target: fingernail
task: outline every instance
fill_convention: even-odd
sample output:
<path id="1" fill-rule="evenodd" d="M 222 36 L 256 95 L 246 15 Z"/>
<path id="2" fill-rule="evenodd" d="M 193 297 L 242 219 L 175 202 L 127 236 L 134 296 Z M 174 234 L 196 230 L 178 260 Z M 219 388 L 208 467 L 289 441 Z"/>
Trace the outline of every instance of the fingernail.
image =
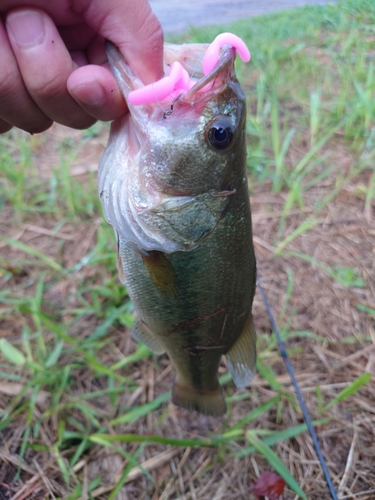
<path id="1" fill-rule="evenodd" d="M 7 26 L 10 33 L 17 45 L 21 48 L 25 48 L 35 46 L 40 44 L 43 42 L 45 35 L 45 29 L 43 19 L 39 12 L 28 10 L 30 11 L 15 12 L 10 14 L 7 18 Z"/>
<path id="2" fill-rule="evenodd" d="M 89 106 L 99 106 L 105 103 L 105 93 L 102 87 L 98 82 L 92 82 L 88 85 L 82 85 L 70 90 L 73 95 L 74 93 L 74 98 L 78 100 L 83 104 Z"/>

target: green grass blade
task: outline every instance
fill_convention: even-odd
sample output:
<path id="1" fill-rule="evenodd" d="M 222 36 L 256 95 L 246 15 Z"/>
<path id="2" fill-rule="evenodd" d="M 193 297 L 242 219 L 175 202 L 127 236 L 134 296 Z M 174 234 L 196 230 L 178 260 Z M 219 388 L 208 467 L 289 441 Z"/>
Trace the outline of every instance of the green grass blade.
<path id="1" fill-rule="evenodd" d="M 126 303 L 121 306 L 112 310 L 108 316 L 95 330 L 90 336 L 85 339 L 85 343 L 95 341 L 103 337 L 108 331 L 108 330 L 113 324 L 129 307 L 128 303 Z"/>
<path id="2" fill-rule="evenodd" d="M 135 434 L 117 434 L 119 435 L 101 434 L 92 434 L 89 438 L 92 442 L 106 446 L 108 442 L 120 442 L 131 443 L 135 442 L 144 443 L 154 443 L 185 447 L 210 447 L 215 445 L 210 441 L 205 441 L 201 439 L 183 439 L 165 438 L 161 436 L 143 436 Z"/>
<path id="3" fill-rule="evenodd" d="M 117 483 L 115 487 L 110 494 L 108 500 L 115 500 L 118 494 L 122 488 L 125 483 L 130 471 L 134 467 L 138 467 L 146 476 L 152 483 L 154 480 L 150 473 L 141 466 L 137 461 L 138 458 L 142 451 L 143 451 L 144 447 L 142 444 L 135 453 L 123 471 L 120 478 Z"/>
<path id="4" fill-rule="evenodd" d="M 375 316 L 375 308 L 373 308 L 366 306 L 362 304 L 358 304 L 357 307 L 357 309 L 362 311 L 365 312 L 370 315 Z"/>
<path id="5" fill-rule="evenodd" d="M 115 371 L 127 365 L 141 360 L 152 355 L 152 351 L 145 346 L 144 344 L 140 344 L 135 352 L 133 353 L 111 366 L 111 369 Z"/>
<path id="6" fill-rule="evenodd" d="M 168 392 L 156 398 L 153 401 L 136 408 L 115 419 L 111 421 L 111 425 L 117 425 L 123 423 L 129 423 L 133 422 L 146 415 L 153 411 L 157 410 L 161 405 L 164 402 L 171 397 L 171 392 Z"/>
<path id="7" fill-rule="evenodd" d="M 72 468 L 78 461 L 81 456 L 88 447 L 89 440 L 86 436 L 80 443 L 76 449 L 76 450 L 72 458 L 69 463 L 70 468 Z"/>
<path id="8" fill-rule="evenodd" d="M 237 429 L 240 429 L 246 425 L 250 422 L 255 420 L 278 403 L 280 400 L 281 395 L 278 395 L 273 398 L 269 400 L 265 403 L 257 407 L 252 411 L 244 418 L 242 419 L 236 424 L 230 428 L 230 432 Z"/>
<path id="9" fill-rule="evenodd" d="M 270 366 L 267 366 L 261 362 L 262 361 L 258 358 L 256 363 L 258 372 L 259 372 L 262 377 L 267 380 L 273 390 L 277 392 L 281 391 L 283 388 L 281 384 L 276 380 L 276 375 Z"/>
<path id="10" fill-rule="evenodd" d="M 123 382 L 128 380 L 125 378 L 119 375 L 109 368 L 102 364 L 89 354 L 82 348 L 77 344 L 75 340 L 70 337 L 65 333 L 43 314 L 41 314 L 41 319 L 45 326 L 56 334 L 60 339 L 64 341 L 70 345 L 78 352 L 83 356 L 92 368 L 98 372 L 115 378 Z M 133 382 L 130 380 L 129 378 L 129 382 Z"/>
<path id="11" fill-rule="evenodd" d="M 51 258 L 44 254 L 40 251 L 22 242 L 8 238 L 2 238 L 3 241 L 10 245 L 23 251 L 24 252 L 36 257 L 49 267 L 57 271 L 62 272 L 65 270 L 60 265 Z"/>
<path id="12" fill-rule="evenodd" d="M 7 339 L 1 337 L 0 342 L 0 350 L 6 359 L 7 359 L 11 362 L 17 365 L 23 365 L 26 363 L 26 359 L 23 353 L 17 348 L 12 345 Z"/>
<path id="13" fill-rule="evenodd" d="M 306 166 L 312 159 L 315 155 L 328 141 L 342 126 L 343 122 L 341 122 L 330 130 L 308 151 L 295 166 L 292 173 L 291 178 L 292 181 L 296 179 L 302 172 Z"/>
<path id="14" fill-rule="evenodd" d="M 54 453 L 56 460 L 59 466 L 67 487 L 69 488 L 70 480 L 70 472 L 63 458 L 57 445 L 52 446 L 52 452 Z"/>
<path id="15" fill-rule="evenodd" d="M 300 235 L 310 230 L 322 221 L 314 216 L 309 217 L 297 228 L 281 242 L 277 246 L 275 249 L 274 254 L 276 256 L 280 255 L 283 249 L 291 242 Z"/>
<path id="16" fill-rule="evenodd" d="M 274 431 L 267 435 L 263 436 L 263 442 L 269 446 L 272 446 L 280 442 L 296 437 L 296 436 L 308 431 L 308 428 L 306 424 L 301 424 L 291 428 L 287 428 L 280 431 Z M 240 451 L 235 453 L 235 456 L 242 457 L 252 453 L 256 450 L 254 446 L 246 446 Z M 323 425 L 331 420 L 329 417 L 327 417 L 313 422 L 314 427 L 321 425 Z"/>
<path id="17" fill-rule="evenodd" d="M 349 386 L 344 389 L 332 400 L 324 407 L 324 411 L 327 411 L 339 402 L 356 393 L 359 388 L 371 381 L 372 377 L 369 373 L 364 373 L 353 381 Z"/>
<path id="18" fill-rule="evenodd" d="M 321 262 L 317 259 L 306 254 L 299 252 L 292 251 L 288 251 L 284 254 L 297 257 L 310 263 L 318 267 L 333 279 L 342 285 L 346 287 L 364 287 L 364 281 L 360 278 L 358 278 L 358 274 L 356 270 L 352 268 L 348 267 L 334 266 L 333 269 Z"/>
<path id="19" fill-rule="evenodd" d="M 64 345 L 64 341 L 60 340 L 56 345 L 49 355 L 45 363 L 45 367 L 48 368 L 53 367 L 58 361 L 62 352 L 63 347 Z"/>
<path id="20" fill-rule="evenodd" d="M 174 446 L 185 447 L 212 447 L 232 441 L 234 437 L 238 437 L 238 435 L 243 435 L 243 431 L 235 431 L 234 433 L 228 432 L 230 433 L 219 436 L 215 436 L 205 439 L 204 438 L 198 439 L 187 439 L 167 438 L 160 436 L 153 435 L 147 436 L 143 436 L 135 434 L 117 434 L 117 435 L 97 433 L 90 435 L 89 440 L 107 447 L 107 442 L 144 443 L 155 443 Z"/>

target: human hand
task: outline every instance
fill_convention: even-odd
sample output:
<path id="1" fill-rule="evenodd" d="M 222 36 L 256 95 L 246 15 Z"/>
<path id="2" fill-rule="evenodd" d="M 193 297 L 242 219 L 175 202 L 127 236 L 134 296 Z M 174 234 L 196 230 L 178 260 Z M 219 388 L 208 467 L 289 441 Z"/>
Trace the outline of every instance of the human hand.
<path id="1" fill-rule="evenodd" d="M 15 126 L 31 133 L 41 132 L 49 128 L 54 121 L 73 128 L 87 128 L 97 120 L 112 120 L 126 113 L 127 107 L 115 80 L 109 70 L 104 47 L 104 39 L 108 39 L 117 46 L 129 65 L 145 84 L 155 81 L 163 76 L 163 33 L 159 22 L 152 12 L 147 0 L 26 0 L 2 0 L 0 7 L 0 134 Z"/>

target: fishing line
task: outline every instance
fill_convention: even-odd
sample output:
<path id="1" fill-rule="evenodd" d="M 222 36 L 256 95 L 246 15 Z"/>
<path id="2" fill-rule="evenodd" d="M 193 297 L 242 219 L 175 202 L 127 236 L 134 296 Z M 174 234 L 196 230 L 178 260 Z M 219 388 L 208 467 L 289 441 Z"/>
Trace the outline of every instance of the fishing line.
<path id="1" fill-rule="evenodd" d="M 154 83 L 150 84 L 152 85 L 153 94 L 155 101 L 163 112 L 163 119 L 165 119 L 172 114 L 174 105 L 177 100 L 182 95 L 180 95 L 172 101 L 172 102 L 171 106 L 169 110 L 165 110 L 161 102 L 157 96 L 155 91 L 154 88 Z M 170 68 L 170 64 L 166 65 Z"/>
<path id="2" fill-rule="evenodd" d="M 297 398 L 310 434 L 323 471 L 332 500 L 338 500 L 328 469 L 319 444 L 311 419 L 295 376 L 293 368 L 288 356 L 285 346 L 283 342 L 266 295 L 262 286 L 258 274 L 257 276 L 257 285 L 260 292 L 275 335 L 279 345 L 281 355 L 284 360 L 285 364 L 293 385 Z"/>

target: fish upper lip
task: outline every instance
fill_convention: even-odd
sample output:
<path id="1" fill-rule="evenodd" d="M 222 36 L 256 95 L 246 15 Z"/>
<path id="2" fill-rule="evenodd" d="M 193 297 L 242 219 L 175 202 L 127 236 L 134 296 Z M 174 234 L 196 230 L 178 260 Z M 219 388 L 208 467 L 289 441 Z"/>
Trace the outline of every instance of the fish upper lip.
<path id="1" fill-rule="evenodd" d="M 236 50 L 232 47 L 227 49 L 211 72 L 199 79 L 191 89 L 185 93 L 180 96 L 180 101 L 190 101 L 194 95 L 206 85 L 212 81 L 221 73 L 226 70 L 230 68 L 234 61 L 236 54 Z"/>

